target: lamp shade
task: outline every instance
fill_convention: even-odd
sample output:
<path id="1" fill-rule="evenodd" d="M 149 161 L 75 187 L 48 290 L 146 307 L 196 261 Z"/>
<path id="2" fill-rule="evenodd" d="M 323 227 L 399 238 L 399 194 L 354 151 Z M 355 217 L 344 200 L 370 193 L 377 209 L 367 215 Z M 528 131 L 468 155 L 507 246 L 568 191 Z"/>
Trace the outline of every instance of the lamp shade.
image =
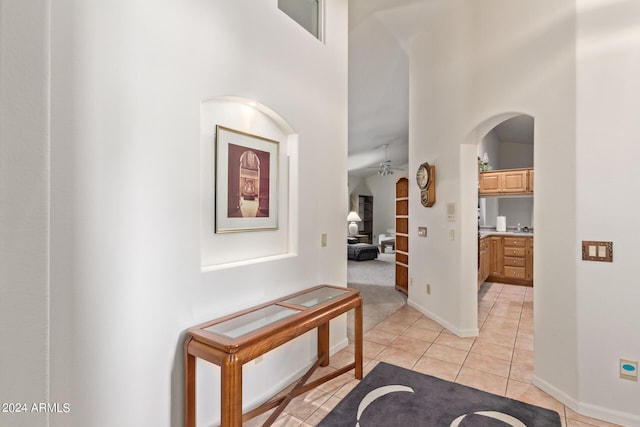
<path id="1" fill-rule="evenodd" d="M 361 219 L 358 214 L 354 211 L 352 211 L 348 214 L 347 221 L 352 222 L 357 221 L 361 221 Z"/>
<path id="2" fill-rule="evenodd" d="M 353 236 L 357 235 L 358 231 L 358 225 L 355 223 L 362 220 L 361 219 L 358 214 L 354 211 L 351 211 L 348 215 L 347 219 L 349 223 L 348 230 L 349 230 L 349 234 Z"/>

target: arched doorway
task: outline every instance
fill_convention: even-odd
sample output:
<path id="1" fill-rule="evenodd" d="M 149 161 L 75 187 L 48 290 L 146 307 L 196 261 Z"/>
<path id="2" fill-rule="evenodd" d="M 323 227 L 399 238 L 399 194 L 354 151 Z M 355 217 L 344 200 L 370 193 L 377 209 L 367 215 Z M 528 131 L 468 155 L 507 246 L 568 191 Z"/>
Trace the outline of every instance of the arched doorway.
<path id="1" fill-rule="evenodd" d="M 482 122 L 470 133 L 461 150 L 463 162 L 461 179 L 463 192 L 462 196 L 467 208 L 466 223 L 462 225 L 463 241 L 462 265 L 469 268 L 464 269 L 465 284 L 464 300 L 471 304 L 473 300 L 478 311 L 476 318 L 477 326 L 481 325 L 484 313 L 477 306 L 480 287 L 482 261 L 480 255 L 480 236 L 496 231 L 498 217 L 502 217 L 506 222 L 506 231 L 521 240 L 523 234 L 519 234 L 526 226 L 528 231 L 533 231 L 533 193 L 527 194 L 515 192 L 516 194 L 496 193 L 492 195 L 480 194 L 479 187 L 481 178 L 480 169 L 484 168 L 495 171 L 510 170 L 528 170 L 522 176 L 528 176 L 529 168 L 533 179 L 534 119 L 531 115 L 520 113 L 503 113 L 492 117 Z M 507 261 L 515 264 L 508 268 L 508 272 L 520 274 L 525 268 L 525 259 L 517 257 L 506 257 Z M 491 260 L 503 268 L 504 252 L 493 251 Z M 510 282 L 499 277 L 502 283 Z M 532 270 L 533 265 L 526 265 Z M 489 277 L 496 280 L 495 275 Z M 472 210 L 478 213 L 471 214 Z"/>

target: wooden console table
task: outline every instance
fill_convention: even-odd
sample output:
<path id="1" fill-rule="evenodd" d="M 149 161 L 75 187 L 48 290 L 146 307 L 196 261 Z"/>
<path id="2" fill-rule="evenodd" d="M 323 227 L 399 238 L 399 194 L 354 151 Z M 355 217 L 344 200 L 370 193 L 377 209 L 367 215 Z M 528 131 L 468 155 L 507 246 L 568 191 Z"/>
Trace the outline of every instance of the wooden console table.
<path id="1" fill-rule="evenodd" d="M 196 421 L 195 383 L 196 379 L 196 357 L 221 366 L 221 423 L 222 427 L 241 426 L 243 422 L 271 409 L 276 408 L 264 425 L 271 425 L 289 402 L 299 395 L 354 368 L 356 379 L 362 379 L 362 299 L 358 290 L 327 285 L 321 285 L 257 306 L 189 328 L 184 346 L 185 358 L 185 427 L 195 427 Z M 242 365 L 283 344 L 317 327 L 318 332 L 317 341 L 317 361 L 287 395 L 277 397 L 242 415 Z M 329 320 L 355 308 L 355 361 L 308 384 L 305 384 L 317 367 L 329 365 Z"/>

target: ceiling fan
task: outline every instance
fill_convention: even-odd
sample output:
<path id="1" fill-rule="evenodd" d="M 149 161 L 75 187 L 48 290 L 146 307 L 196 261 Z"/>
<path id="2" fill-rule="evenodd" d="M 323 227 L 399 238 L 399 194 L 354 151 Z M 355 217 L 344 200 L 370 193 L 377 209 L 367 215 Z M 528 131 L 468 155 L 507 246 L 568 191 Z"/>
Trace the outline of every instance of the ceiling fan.
<path id="1" fill-rule="evenodd" d="M 393 175 L 395 169 L 399 171 L 403 169 L 393 167 L 390 160 L 388 158 L 387 153 L 387 149 L 389 144 L 385 144 L 383 145 L 385 153 L 384 161 L 380 162 L 378 167 L 370 167 L 370 169 L 379 169 L 378 174 L 382 176 Z"/>

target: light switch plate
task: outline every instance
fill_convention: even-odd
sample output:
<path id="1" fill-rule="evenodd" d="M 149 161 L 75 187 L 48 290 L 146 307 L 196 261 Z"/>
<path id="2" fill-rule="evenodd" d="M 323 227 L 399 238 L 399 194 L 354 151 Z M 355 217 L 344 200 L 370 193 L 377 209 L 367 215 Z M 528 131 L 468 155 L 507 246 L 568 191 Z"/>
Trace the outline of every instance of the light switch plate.
<path id="1" fill-rule="evenodd" d="M 582 241 L 582 260 L 591 261 L 612 262 L 613 258 L 613 242 L 601 241 Z"/>
<path id="2" fill-rule="evenodd" d="M 421 237 L 427 237 L 427 227 L 418 227 L 418 236 Z"/>
<path id="3" fill-rule="evenodd" d="M 450 202 L 448 203 L 447 204 L 447 213 L 448 221 L 451 222 L 455 222 L 456 220 L 456 206 L 455 202 Z"/>

